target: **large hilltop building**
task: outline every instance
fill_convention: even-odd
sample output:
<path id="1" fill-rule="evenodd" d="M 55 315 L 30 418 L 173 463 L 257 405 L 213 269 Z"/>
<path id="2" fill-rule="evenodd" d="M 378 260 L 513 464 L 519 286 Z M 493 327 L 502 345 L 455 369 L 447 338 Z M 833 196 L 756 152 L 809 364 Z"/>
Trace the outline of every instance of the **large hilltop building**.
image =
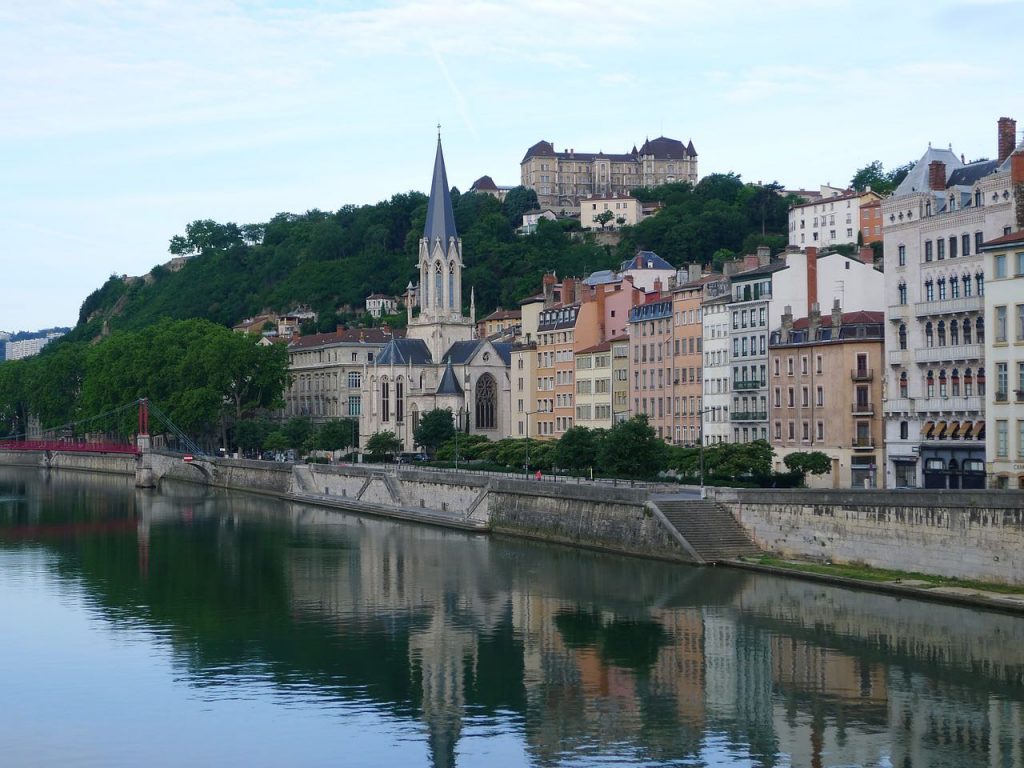
<path id="1" fill-rule="evenodd" d="M 521 184 L 536 191 L 539 206 L 561 210 L 579 207 L 581 199 L 595 195 L 625 195 L 636 187 L 654 187 L 671 182 L 686 181 L 696 184 L 698 178 L 697 155 L 692 140 L 685 144 L 675 139 L 660 137 L 645 141 L 639 150 L 635 146 L 626 154 L 606 154 L 602 152 L 577 152 L 572 148 L 558 153 L 551 142 L 541 140 L 528 149 L 521 163 Z"/>
<path id="2" fill-rule="evenodd" d="M 378 432 L 392 432 L 401 440 L 404 450 L 411 451 L 415 446 L 414 434 L 422 413 L 438 408 L 451 409 L 459 430 L 498 439 L 509 434 L 509 369 L 512 344 L 476 338 L 475 305 L 471 298 L 469 317 L 463 315 L 462 284 L 462 242 L 457 232 L 439 137 L 424 232 L 419 245 L 419 313 L 414 316 L 412 302 L 407 302 L 408 324 L 406 338 L 393 338 L 366 367 L 362 380 L 360 433 L 362 441 Z"/>

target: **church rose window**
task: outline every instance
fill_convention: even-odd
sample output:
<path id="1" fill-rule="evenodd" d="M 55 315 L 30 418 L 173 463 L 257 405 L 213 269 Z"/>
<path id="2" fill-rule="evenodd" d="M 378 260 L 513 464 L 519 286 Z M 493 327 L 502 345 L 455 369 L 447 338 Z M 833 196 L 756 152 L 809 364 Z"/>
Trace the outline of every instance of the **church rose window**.
<path id="1" fill-rule="evenodd" d="M 476 429 L 496 429 L 496 387 L 495 380 L 491 374 L 484 374 L 477 382 L 475 398 Z"/>

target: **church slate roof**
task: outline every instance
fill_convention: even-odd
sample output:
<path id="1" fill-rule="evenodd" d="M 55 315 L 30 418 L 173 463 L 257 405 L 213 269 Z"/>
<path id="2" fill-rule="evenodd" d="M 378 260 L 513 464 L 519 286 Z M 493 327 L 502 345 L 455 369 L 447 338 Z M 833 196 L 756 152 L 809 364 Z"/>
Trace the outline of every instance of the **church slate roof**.
<path id="1" fill-rule="evenodd" d="M 425 365 L 433 363 L 430 352 L 424 341 L 420 339 L 392 339 L 382 350 L 377 358 L 377 365 Z"/>
<path id="2" fill-rule="evenodd" d="M 626 271 L 632 269 L 649 269 L 672 270 L 676 268 L 652 251 L 640 251 L 631 259 L 624 262 L 621 267 L 621 271 Z"/>
<path id="3" fill-rule="evenodd" d="M 440 136 L 438 142 L 431 188 L 423 236 L 431 244 L 439 237 L 446 248 L 450 237 L 458 237 L 442 151 Z"/>
<path id="4" fill-rule="evenodd" d="M 476 352 L 480 345 L 484 343 L 482 340 L 470 340 L 454 342 L 445 354 L 444 359 L 451 363 L 458 365 L 463 365 L 467 364 Z"/>
<path id="5" fill-rule="evenodd" d="M 995 160 L 984 161 L 971 163 L 955 170 L 949 175 L 947 187 L 962 186 L 971 186 L 979 179 L 997 170 L 999 163 Z"/>
<path id="6" fill-rule="evenodd" d="M 458 381 L 453 369 L 451 359 L 449 359 L 441 380 L 436 391 L 436 395 L 462 395 L 464 392 Z"/>
<path id="7" fill-rule="evenodd" d="M 492 342 L 492 345 L 501 358 L 506 366 L 511 366 L 511 356 L 513 344 L 510 342 Z"/>

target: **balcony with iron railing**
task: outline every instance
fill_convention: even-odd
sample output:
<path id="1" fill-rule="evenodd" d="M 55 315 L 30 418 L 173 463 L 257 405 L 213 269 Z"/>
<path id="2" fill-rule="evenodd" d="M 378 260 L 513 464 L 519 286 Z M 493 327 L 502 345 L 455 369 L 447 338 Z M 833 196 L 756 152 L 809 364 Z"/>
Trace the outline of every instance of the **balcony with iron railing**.
<path id="1" fill-rule="evenodd" d="M 852 442 L 852 447 L 855 449 L 859 449 L 866 450 L 875 448 L 875 442 L 873 436 L 869 435 L 857 435 Z"/>
<path id="2" fill-rule="evenodd" d="M 914 349 L 914 361 L 920 364 L 942 362 L 950 362 L 974 360 L 982 359 L 984 352 L 984 347 L 980 344 L 942 346 Z"/>
<path id="3" fill-rule="evenodd" d="M 766 384 L 758 380 L 736 380 L 733 384 L 733 389 L 737 391 L 750 390 L 755 390 L 766 386 Z"/>
<path id="4" fill-rule="evenodd" d="M 731 415 L 731 421 L 767 421 L 767 412 L 761 411 L 734 411 Z"/>
<path id="5" fill-rule="evenodd" d="M 873 380 L 873 370 L 870 368 L 856 368 L 851 371 L 851 377 L 854 382 L 868 382 Z"/>
<path id="6" fill-rule="evenodd" d="M 917 317 L 924 317 L 981 311 L 983 306 L 983 296 L 969 296 L 914 303 L 914 312 Z"/>
<path id="7" fill-rule="evenodd" d="M 856 402 L 851 405 L 851 414 L 857 416 L 873 416 L 875 412 L 875 404 L 868 402 Z"/>

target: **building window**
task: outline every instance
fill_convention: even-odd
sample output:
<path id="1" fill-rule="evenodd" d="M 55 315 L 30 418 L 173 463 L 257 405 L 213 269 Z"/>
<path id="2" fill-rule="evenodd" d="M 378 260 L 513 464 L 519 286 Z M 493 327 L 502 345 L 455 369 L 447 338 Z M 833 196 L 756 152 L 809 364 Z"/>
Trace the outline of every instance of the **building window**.
<path id="1" fill-rule="evenodd" d="M 907 421 L 900 421 L 900 440 L 907 440 L 909 437 L 909 425 Z"/>
<path id="2" fill-rule="evenodd" d="M 1008 385 L 1009 381 L 1008 376 L 1008 363 L 999 361 L 996 365 L 997 385 L 995 396 L 996 401 L 1004 401 L 1008 400 Z"/>
<path id="3" fill-rule="evenodd" d="M 925 242 L 924 247 L 924 258 L 925 262 L 931 262 L 933 259 L 933 242 L 929 240 Z"/>
<path id="4" fill-rule="evenodd" d="M 390 419 L 390 392 L 388 380 L 382 380 L 380 386 L 381 418 L 381 422 L 388 422 Z"/>
<path id="5" fill-rule="evenodd" d="M 361 395 L 348 395 L 347 414 L 349 416 L 357 417 L 361 415 Z"/>
<path id="6" fill-rule="evenodd" d="M 998 254 L 994 256 L 994 278 L 999 279 L 1007 277 L 1006 260 L 1006 254 Z"/>
<path id="7" fill-rule="evenodd" d="M 475 396 L 476 429 L 491 430 L 496 429 L 497 393 L 495 379 L 491 374 L 487 373 L 480 377 L 477 382 Z"/>
<path id="8" fill-rule="evenodd" d="M 901 372 L 899 382 L 899 393 L 901 398 L 905 398 L 908 397 L 908 380 L 906 372 Z"/>
<path id="9" fill-rule="evenodd" d="M 899 297 L 899 305 L 907 305 L 907 287 L 905 283 L 900 283 L 898 287 Z"/>
<path id="10" fill-rule="evenodd" d="M 907 332 L 906 325 L 901 323 L 898 330 L 898 341 L 900 350 L 907 350 Z"/>
<path id="11" fill-rule="evenodd" d="M 996 421 L 996 453 L 998 457 L 1003 458 L 1008 457 L 1008 421 L 1002 419 Z"/>
<path id="12" fill-rule="evenodd" d="M 347 378 L 348 388 L 353 389 L 359 389 L 361 386 L 361 374 L 358 372 L 348 372 Z"/>
<path id="13" fill-rule="evenodd" d="M 901 243 L 898 247 L 898 266 L 906 266 L 906 246 Z"/>
<path id="14" fill-rule="evenodd" d="M 1007 340 L 1007 306 L 997 306 L 994 308 L 995 332 L 995 341 L 998 343 L 1005 343 Z"/>
<path id="15" fill-rule="evenodd" d="M 938 239 L 936 242 L 936 252 L 937 260 L 945 260 L 945 239 Z"/>

